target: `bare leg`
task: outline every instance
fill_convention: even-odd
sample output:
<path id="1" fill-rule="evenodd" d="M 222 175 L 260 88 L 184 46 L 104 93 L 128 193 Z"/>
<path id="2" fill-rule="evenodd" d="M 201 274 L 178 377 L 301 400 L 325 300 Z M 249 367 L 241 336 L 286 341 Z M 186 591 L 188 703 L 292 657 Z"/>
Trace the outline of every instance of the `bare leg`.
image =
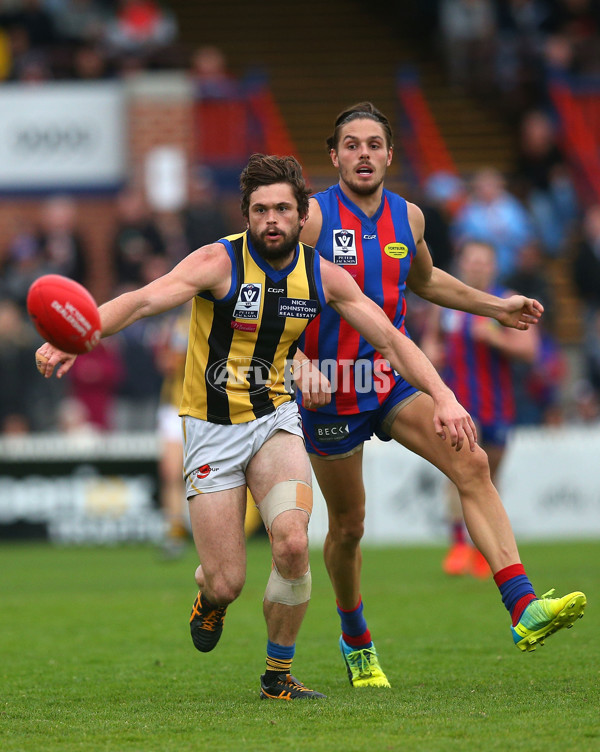
<path id="1" fill-rule="evenodd" d="M 301 510 L 284 512 L 273 521 L 272 536 L 273 560 L 281 576 L 287 579 L 295 579 L 305 574 L 308 570 L 307 514 Z M 268 639 L 280 645 L 293 645 L 295 641 L 308 606 L 308 602 L 293 606 L 269 601 L 265 598 L 263 605 L 263 612 L 267 627 Z"/>
<path id="2" fill-rule="evenodd" d="M 448 496 L 447 500 L 448 508 L 448 516 L 451 524 L 463 522 L 463 518 L 462 507 L 458 490 L 454 484 L 448 481 Z M 500 464 L 505 451 L 503 446 L 493 445 L 482 445 L 481 446 L 487 454 L 489 464 L 491 481 L 495 484 Z"/>
<path id="3" fill-rule="evenodd" d="M 492 483 L 496 484 L 499 471 L 502 460 L 505 453 L 505 446 L 501 445 L 488 444 L 483 446 L 488 458 Z"/>
<path id="4" fill-rule="evenodd" d="M 337 600 L 342 609 L 349 610 L 356 608 L 360 595 L 360 578 L 362 563 L 360 543 L 364 530 L 365 504 L 365 494 L 362 473 L 363 450 L 358 452 L 340 460 L 325 460 L 311 454 L 311 463 L 328 508 L 329 524 L 324 547 L 324 559 Z"/>
<path id="5" fill-rule="evenodd" d="M 194 539 L 201 565 L 196 571 L 196 579 L 206 598 L 212 603 L 219 606 L 226 606 L 239 596 L 245 581 L 246 563 L 244 521 L 246 506 L 246 486 L 240 486 L 230 490 L 201 494 L 191 497 L 189 501 L 190 515 Z"/>
<path id="6" fill-rule="evenodd" d="M 310 464 L 301 438 L 284 431 L 278 431 L 263 446 L 248 465 L 246 476 L 251 492 L 259 507 L 262 500 L 275 484 L 289 480 L 299 480 L 311 484 Z M 305 575 L 309 568 L 308 547 L 308 514 L 301 509 L 284 511 L 274 519 L 270 532 L 273 560 L 281 576 L 285 579 L 296 579 Z M 309 602 L 294 606 L 277 603 L 265 599 L 263 605 L 269 640 L 281 645 L 294 645 Z"/>
<path id="7" fill-rule="evenodd" d="M 337 601 L 342 612 L 340 647 L 352 687 L 391 687 L 381 667 L 360 605 L 362 556 L 360 541 L 364 532 L 365 494 L 362 473 L 362 445 L 360 450 L 348 457 L 333 460 L 311 457 L 315 474 L 328 505 L 329 525 L 324 548 L 324 558 Z"/>
<path id="8" fill-rule="evenodd" d="M 472 453 L 466 445 L 457 453 L 448 442 L 441 440 L 435 433 L 433 426 L 433 402 L 428 395 L 422 394 L 399 412 L 392 426 L 392 438 L 438 467 L 457 487 L 467 528 L 473 541 L 485 557 L 494 573 L 509 565 L 520 562 L 517 546 L 508 517 L 491 479 L 487 454 L 479 447 Z"/>
<path id="9" fill-rule="evenodd" d="M 461 506 L 460 496 L 456 487 L 451 481 L 448 481 L 447 500 L 448 517 L 451 525 L 463 523 L 462 504 Z"/>

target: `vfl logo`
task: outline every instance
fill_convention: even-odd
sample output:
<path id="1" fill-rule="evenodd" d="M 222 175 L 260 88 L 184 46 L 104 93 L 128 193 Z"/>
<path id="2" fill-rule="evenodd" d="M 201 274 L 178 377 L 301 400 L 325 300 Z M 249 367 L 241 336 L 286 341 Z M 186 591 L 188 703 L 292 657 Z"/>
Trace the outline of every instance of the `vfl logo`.
<path id="1" fill-rule="evenodd" d="M 224 394 L 238 394 L 242 392 L 253 394 L 267 391 L 279 382 L 279 373 L 277 368 L 266 360 L 250 356 L 241 357 L 225 358 L 212 364 L 206 371 L 206 382 L 214 389 Z"/>
<path id="2" fill-rule="evenodd" d="M 341 265 L 357 265 L 357 258 L 355 240 L 355 231 L 344 229 L 333 229 L 333 263 Z"/>
<path id="3" fill-rule="evenodd" d="M 259 283 L 245 283 L 241 286 L 233 314 L 233 318 L 254 319 L 258 319 L 262 292 L 262 285 Z"/>
<path id="4" fill-rule="evenodd" d="M 343 230 L 334 230 L 334 239 L 336 243 L 336 246 L 345 251 L 354 246 L 354 231 L 342 229 Z"/>

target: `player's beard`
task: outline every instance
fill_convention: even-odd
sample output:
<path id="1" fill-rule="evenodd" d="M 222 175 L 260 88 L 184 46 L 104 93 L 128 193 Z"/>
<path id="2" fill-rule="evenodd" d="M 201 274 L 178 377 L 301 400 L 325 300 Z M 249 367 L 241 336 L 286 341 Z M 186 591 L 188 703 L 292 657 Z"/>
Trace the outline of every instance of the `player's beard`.
<path id="1" fill-rule="evenodd" d="M 250 227 L 248 231 L 251 242 L 254 248 L 261 257 L 269 262 L 281 260 L 293 253 L 299 241 L 301 227 L 299 221 L 297 226 L 291 230 L 286 234 L 278 227 L 278 231 L 283 235 L 277 246 L 268 246 L 263 239 L 267 234 L 269 230 L 266 230 L 260 235 L 255 234 Z"/>

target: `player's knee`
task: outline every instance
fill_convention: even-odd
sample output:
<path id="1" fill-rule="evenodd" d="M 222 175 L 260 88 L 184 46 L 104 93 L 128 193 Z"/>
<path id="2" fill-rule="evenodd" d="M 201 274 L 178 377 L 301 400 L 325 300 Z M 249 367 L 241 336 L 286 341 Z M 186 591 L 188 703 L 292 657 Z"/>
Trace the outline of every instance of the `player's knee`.
<path id="1" fill-rule="evenodd" d="M 279 570 L 290 577 L 297 577 L 305 571 L 308 559 L 308 537 L 307 530 L 302 527 L 294 527 L 287 530 L 283 533 L 273 538 L 272 546 L 273 558 Z"/>
<path id="2" fill-rule="evenodd" d="M 466 490 L 474 486 L 490 483 L 490 471 L 488 458 L 484 450 L 477 445 L 474 452 L 461 452 L 456 455 L 456 461 L 453 470 L 453 477 L 451 478 L 459 490 Z"/>
<path id="3" fill-rule="evenodd" d="M 310 599 L 312 582 L 310 568 L 308 567 L 304 574 L 294 578 L 286 578 L 281 575 L 276 566 L 273 566 L 265 592 L 264 599 L 273 602 L 291 606 L 301 605 Z"/>
<path id="4" fill-rule="evenodd" d="M 245 576 L 243 572 L 221 571 L 212 573 L 212 577 L 206 570 L 204 572 L 205 586 L 210 595 L 210 600 L 217 605 L 222 606 L 228 605 L 238 598 L 243 588 L 245 581 Z"/>
<path id="5" fill-rule="evenodd" d="M 339 515 L 330 518 L 329 525 L 329 534 L 339 545 L 352 546 L 358 544 L 362 538 L 364 533 L 364 513 L 357 511 L 349 514 Z"/>
<path id="6" fill-rule="evenodd" d="M 228 605 L 237 599 L 241 593 L 244 583 L 243 581 L 229 581 L 225 580 L 218 583 L 218 585 L 214 591 L 213 590 L 215 603 L 220 606 Z"/>

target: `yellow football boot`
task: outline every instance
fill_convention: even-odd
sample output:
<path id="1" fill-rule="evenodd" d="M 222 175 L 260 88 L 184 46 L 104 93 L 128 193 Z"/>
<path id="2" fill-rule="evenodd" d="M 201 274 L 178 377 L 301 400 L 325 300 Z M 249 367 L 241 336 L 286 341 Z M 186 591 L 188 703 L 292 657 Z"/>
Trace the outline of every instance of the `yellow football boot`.
<path id="1" fill-rule="evenodd" d="M 531 601 L 525 609 L 518 623 L 511 629 L 514 643 L 522 651 L 530 652 L 536 649 L 537 645 L 543 645 L 546 637 L 565 627 L 570 629 L 576 620 L 583 617 L 583 612 L 587 602 L 586 596 L 581 592 L 573 592 L 561 598 L 552 598 L 554 588 L 546 593 L 539 599 Z"/>

